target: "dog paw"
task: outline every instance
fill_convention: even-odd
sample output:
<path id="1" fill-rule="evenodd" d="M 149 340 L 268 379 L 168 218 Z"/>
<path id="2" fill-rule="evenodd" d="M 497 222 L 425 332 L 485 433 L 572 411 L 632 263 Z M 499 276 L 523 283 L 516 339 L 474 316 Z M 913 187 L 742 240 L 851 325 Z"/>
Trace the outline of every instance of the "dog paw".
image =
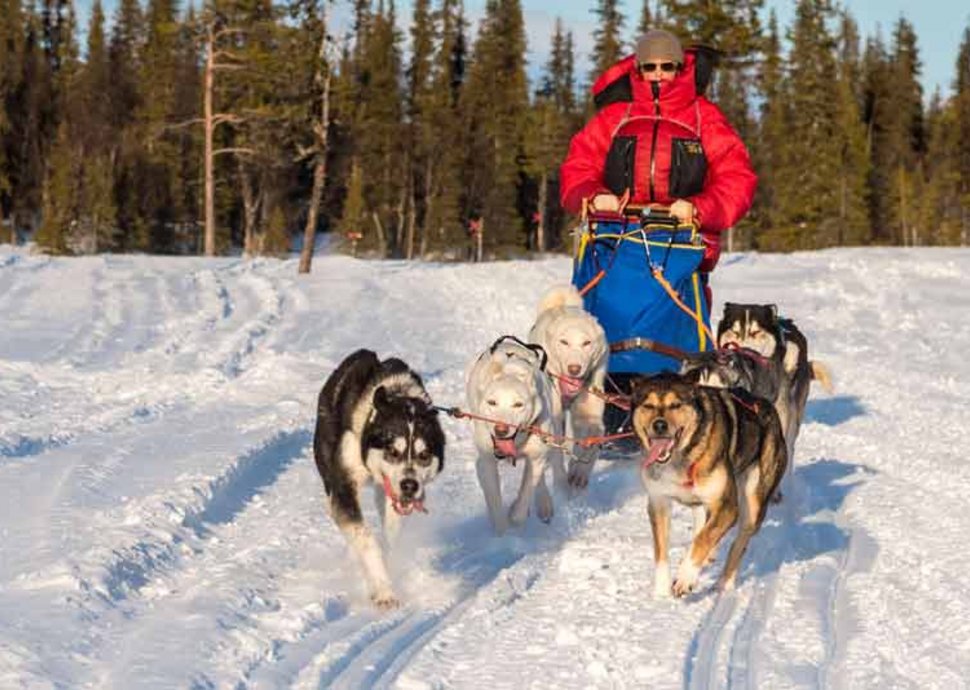
<path id="1" fill-rule="evenodd" d="M 673 595 L 677 597 L 683 597 L 693 592 L 694 588 L 696 585 L 696 581 L 692 581 L 682 580 L 678 578 L 678 579 L 674 581 L 672 588 Z"/>
<path id="2" fill-rule="evenodd" d="M 678 597 L 682 597 L 693 592 L 698 582 L 700 569 L 688 560 L 681 562 L 677 575 L 672 587 L 673 594 Z"/>
<path id="3" fill-rule="evenodd" d="M 723 576 L 718 579 L 716 585 L 716 589 L 720 592 L 724 593 L 734 591 L 736 584 L 736 577 L 724 578 Z"/>
<path id="4" fill-rule="evenodd" d="M 569 486 L 575 489 L 585 489 L 588 485 L 591 471 L 593 463 L 582 463 L 575 461 L 570 464 L 567 481 Z"/>
<path id="5" fill-rule="evenodd" d="M 509 521 L 511 525 L 518 526 L 524 524 L 528 516 L 528 508 L 521 505 L 519 501 L 515 501 L 512 505 L 509 511 Z"/>
<path id="6" fill-rule="evenodd" d="M 391 591 L 383 591 L 381 592 L 377 592 L 371 595 L 371 600 L 375 607 L 382 611 L 389 611 L 400 607 L 400 602 Z"/>
<path id="7" fill-rule="evenodd" d="M 554 514 L 554 508 L 552 498 L 548 495 L 537 497 L 537 514 L 539 519 L 543 522 L 547 524 L 550 522 Z"/>
<path id="8" fill-rule="evenodd" d="M 497 516 L 493 516 L 491 520 L 494 532 L 496 536 L 503 536 L 507 530 L 508 532 L 509 524 L 506 516 L 504 513 Z"/>

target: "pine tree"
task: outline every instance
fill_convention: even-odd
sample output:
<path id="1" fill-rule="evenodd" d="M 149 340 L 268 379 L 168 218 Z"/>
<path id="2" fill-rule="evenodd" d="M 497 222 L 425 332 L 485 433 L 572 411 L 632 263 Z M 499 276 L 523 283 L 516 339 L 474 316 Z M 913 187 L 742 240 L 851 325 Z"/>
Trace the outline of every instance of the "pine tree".
<path id="1" fill-rule="evenodd" d="M 540 252 L 560 243 L 559 231 L 563 220 L 558 204 L 554 202 L 558 197 L 558 169 L 574 129 L 574 88 L 572 38 L 565 30 L 561 20 L 557 18 L 552 39 L 550 54 L 540 86 L 535 95 L 535 100 L 532 110 L 532 132 L 528 138 L 532 148 L 531 158 L 534 164 L 532 174 L 537 177 L 538 190 L 535 221 L 536 236 L 532 247 Z"/>
<path id="2" fill-rule="evenodd" d="M 960 234 L 959 245 L 964 246 L 970 245 L 970 25 L 965 30 L 956 62 L 956 77 L 954 81 L 954 128 L 958 133 L 956 152 L 956 173 L 959 177 L 960 193 L 959 205 L 960 209 Z"/>
<path id="3" fill-rule="evenodd" d="M 460 196 L 461 190 L 463 153 L 459 147 L 441 144 L 459 140 L 463 126 L 460 105 L 465 66 L 465 24 L 460 5 L 456 0 L 442 0 L 434 18 L 439 37 L 432 64 L 432 84 L 425 119 L 427 126 L 426 136 L 429 145 L 423 196 L 425 207 L 425 214 L 420 244 L 421 256 L 431 252 L 453 256 L 460 250 L 465 249 L 466 237 L 462 226 Z"/>
<path id="4" fill-rule="evenodd" d="M 144 167 L 141 161 L 145 139 L 142 128 L 136 125 L 136 116 L 141 110 L 141 84 L 139 76 L 142 72 L 141 63 L 145 38 L 144 18 L 137 0 L 120 0 L 114 16 L 109 52 L 109 62 L 111 74 L 110 99 L 112 124 L 117 134 L 117 152 L 114 169 L 114 192 L 119 230 L 118 244 L 121 249 L 146 251 L 149 247 L 148 223 L 140 202 L 139 174 Z"/>
<path id="5" fill-rule="evenodd" d="M 869 243 L 869 223 L 866 199 L 866 182 L 868 175 L 868 161 L 866 149 L 866 133 L 859 105 L 858 83 L 859 63 L 858 33 L 855 22 L 848 13 L 842 11 L 838 51 L 839 56 L 835 100 L 837 110 L 835 134 L 840 151 L 840 164 L 837 180 L 839 230 L 834 240 L 836 245 L 856 245 Z"/>
<path id="6" fill-rule="evenodd" d="M 45 50 L 52 75 L 53 102 L 60 107 L 49 114 L 50 119 L 59 121 L 56 138 L 50 155 L 44 184 L 42 222 L 36 237 L 38 245 L 53 254 L 62 254 L 71 250 L 80 213 L 83 171 L 80 164 L 83 158 L 79 145 L 80 134 L 78 127 L 82 105 L 79 100 L 78 75 L 79 70 L 73 4 L 59 1 L 55 4 L 45 3 L 44 26 L 46 44 Z"/>
<path id="7" fill-rule="evenodd" d="M 17 143 L 14 139 L 15 124 L 10 120 L 13 113 L 16 117 L 16 99 L 22 73 L 22 61 L 24 57 L 24 45 L 23 38 L 24 20 L 19 2 L 15 0 L 0 0 L 0 242 L 8 237 L 12 244 L 16 242 L 16 230 L 13 215 L 13 192 L 16 174 L 14 170 Z"/>
<path id="8" fill-rule="evenodd" d="M 926 244 L 951 245 L 960 243 L 962 225 L 961 200 L 961 179 L 959 168 L 960 129 L 957 122 L 957 102 L 955 97 L 945 104 L 938 88 L 931 99 L 926 115 L 926 130 L 927 160 L 926 181 L 920 198 L 916 201 L 919 217 L 926 220 L 927 231 L 923 239 Z"/>
<path id="9" fill-rule="evenodd" d="M 594 83 L 603 72 L 623 57 L 624 46 L 622 38 L 623 27 L 625 19 L 621 11 L 617 0 L 597 0 L 596 8 L 591 11 L 598 17 L 598 27 L 593 31 L 594 45 L 590 59 L 592 66 L 592 70 L 589 76 L 590 83 Z"/>
<path id="10" fill-rule="evenodd" d="M 10 132 L 8 154 L 11 209 L 14 227 L 35 230 L 42 201 L 47 162 L 52 139 L 52 82 L 49 65 L 44 52 L 41 18 L 33 5 L 27 5 L 24 15 L 24 38 L 16 87 L 8 104 Z"/>
<path id="11" fill-rule="evenodd" d="M 639 21 L 637 27 L 637 36 L 641 35 L 652 29 L 656 28 L 653 12 L 651 11 L 650 0 L 642 0 L 642 6 Z"/>
<path id="12" fill-rule="evenodd" d="M 873 242 L 883 244 L 892 241 L 890 203 L 891 173 L 893 169 L 892 148 L 890 135 L 893 103 L 893 88 L 890 64 L 882 37 L 878 35 L 869 39 L 863 57 L 863 119 L 867 129 L 867 144 L 869 163 L 868 181 L 870 234 Z"/>
<path id="13" fill-rule="evenodd" d="M 127 212 L 146 225 L 150 250 L 156 252 L 169 253 L 175 251 L 174 224 L 181 219 L 182 211 L 178 206 L 173 191 L 174 179 L 179 168 L 179 146 L 171 125 L 178 122 L 175 110 L 176 83 L 178 78 L 178 33 L 177 0 L 148 0 L 146 14 L 146 34 L 138 75 L 141 97 L 136 116 L 137 127 L 135 135 L 142 145 L 137 155 L 136 172 L 135 208 Z"/>
<path id="14" fill-rule="evenodd" d="M 424 197 L 427 193 L 428 178 L 431 174 L 430 163 L 433 148 L 437 145 L 436 134 L 430 127 L 430 112 L 434 106 L 433 66 L 435 30 L 428 0 L 416 0 L 413 12 L 411 34 L 411 58 L 407 73 L 407 104 L 408 142 L 406 155 L 408 178 L 408 194 L 404 254 L 407 259 L 413 258 L 416 248 L 416 241 L 420 243 L 419 233 L 422 237 L 426 232 L 418 229 L 419 224 L 423 225 L 426 213 Z"/>
<path id="15" fill-rule="evenodd" d="M 899 244 L 919 244 L 920 220 L 915 211 L 916 200 L 920 195 L 922 157 L 925 151 L 922 90 L 919 79 L 921 70 L 915 31 L 908 21 L 901 16 L 894 32 L 894 53 L 890 65 L 892 86 L 888 127 L 892 181 L 889 186 L 892 235 Z"/>
<path id="16" fill-rule="evenodd" d="M 758 87 L 761 103 L 756 140 L 758 145 L 752 147 L 752 160 L 758 174 L 759 180 L 753 212 L 754 220 L 758 228 L 752 239 L 752 245 L 757 248 L 762 244 L 760 233 L 773 231 L 779 221 L 779 203 L 778 189 L 784 185 L 782 177 L 786 172 L 787 146 L 790 140 L 790 126 L 784 82 L 784 71 L 777 17 L 773 9 L 770 16 L 758 82 Z"/>
<path id="17" fill-rule="evenodd" d="M 482 218 L 484 225 L 484 247 L 506 251 L 525 246 L 523 211 L 520 207 L 520 176 L 528 166 L 525 143 L 528 127 L 528 96 L 525 69 L 526 38 L 520 0 L 490 0 L 473 51 L 473 58 L 463 96 L 463 103 L 469 140 L 467 164 L 467 218 Z"/>
<path id="18" fill-rule="evenodd" d="M 79 136 L 79 150 L 82 160 L 83 177 L 80 181 L 82 192 L 78 207 L 79 223 L 76 234 L 83 236 L 90 250 L 95 252 L 115 249 L 116 235 L 116 213 L 113 192 L 113 167 L 115 130 L 112 126 L 110 105 L 105 97 L 110 92 L 111 78 L 108 53 L 104 31 L 104 17 L 100 0 L 95 0 L 92 8 L 85 62 L 79 76 L 77 97 L 80 103 L 75 129 Z"/>
<path id="19" fill-rule="evenodd" d="M 838 137 L 839 113 L 833 91 L 832 76 L 835 72 L 835 41 L 825 27 L 831 13 L 825 0 L 799 0 L 796 10 L 796 18 L 789 35 L 792 45 L 789 62 L 790 75 L 787 96 L 791 137 L 776 187 L 778 206 L 777 223 L 771 232 L 763 234 L 761 247 L 784 250 L 803 249 L 836 244 L 841 231 L 839 218 L 832 210 L 839 208 L 839 193 L 832 181 L 838 179 L 842 155 Z"/>

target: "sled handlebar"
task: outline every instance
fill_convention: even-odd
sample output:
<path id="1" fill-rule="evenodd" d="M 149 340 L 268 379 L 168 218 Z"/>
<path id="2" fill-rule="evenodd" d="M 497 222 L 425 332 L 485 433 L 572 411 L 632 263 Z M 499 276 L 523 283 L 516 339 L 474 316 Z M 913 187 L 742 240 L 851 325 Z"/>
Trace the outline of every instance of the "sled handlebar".
<path id="1" fill-rule="evenodd" d="M 625 206 L 619 211 L 602 211 L 588 210 L 587 217 L 591 220 L 614 222 L 620 221 L 629 222 L 638 222 L 642 225 L 661 225 L 676 228 L 684 225 L 677 217 L 670 215 L 669 206 L 657 204 L 643 205 L 630 205 Z"/>

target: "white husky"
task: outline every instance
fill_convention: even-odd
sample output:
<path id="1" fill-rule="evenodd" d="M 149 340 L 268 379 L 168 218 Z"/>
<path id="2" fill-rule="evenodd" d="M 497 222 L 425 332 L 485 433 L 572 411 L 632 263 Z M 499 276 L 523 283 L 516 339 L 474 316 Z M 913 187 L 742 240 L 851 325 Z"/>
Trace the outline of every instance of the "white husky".
<path id="1" fill-rule="evenodd" d="M 574 286 L 559 286 L 548 291 L 540 301 L 537 319 L 530 332 L 530 341 L 542 346 L 548 355 L 547 373 L 554 378 L 570 435 L 576 438 L 603 435 L 604 400 L 590 392 L 591 387 L 602 392 L 607 369 L 608 347 L 605 332 L 595 317 L 584 309 L 582 298 Z M 568 481 L 572 487 L 585 488 L 594 463 L 598 456 L 598 448 L 577 448 L 569 466 Z"/>
<path id="2" fill-rule="evenodd" d="M 474 421 L 474 440 L 478 450 L 477 473 L 492 524 L 498 535 L 507 531 L 510 522 L 515 525 L 525 523 L 534 495 L 539 519 L 548 522 L 553 514 L 552 496 L 545 484 L 544 473 L 547 462 L 551 462 L 556 483 L 565 485 L 565 472 L 560 453 L 549 445 L 547 435 L 562 436 L 562 415 L 559 397 L 542 368 L 546 357 L 541 348 L 531 347 L 513 338 L 506 337 L 499 340 L 470 364 L 466 376 L 466 390 L 470 412 L 496 421 Z M 506 516 L 502 502 L 498 465 L 503 459 L 514 463 L 520 458 L 525 460 L 522 481 L 518 495 Z"/>

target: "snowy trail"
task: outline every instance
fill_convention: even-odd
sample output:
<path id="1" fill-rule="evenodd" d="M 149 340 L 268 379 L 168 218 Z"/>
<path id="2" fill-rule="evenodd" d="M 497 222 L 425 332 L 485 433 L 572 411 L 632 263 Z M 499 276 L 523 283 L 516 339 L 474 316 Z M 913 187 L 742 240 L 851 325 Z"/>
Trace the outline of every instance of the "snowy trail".
<path id="1" fill-rule="evenodd" d="M 653 561 L 645 503 L 634 462 L 600 462 L 587 495 L 558 501 L 551 526 L 534 521 L 502 538 L 492 537 L 475 477 L 470 427 L 444 419 L 448 443 L 445 472 L 429 493 L 430 516 L 410 517 L 390 565 L 405 606 L 384 615 L 372 609 L 343 539 L 328 518 L 310 447 L 316 397 L 323 380 L 342 357 L 359 346 L 403 356 L 422 374 L 435 401 L 447 407 L 464 403 L 463 372 L 467 360 L 502 333 L 526 333 L 540 293 L 569 274 L 566 259 L 459 266 L 361 262 L 339 257 L 318 258 L 312 276 L 298 278 L 294 262 L 113 257 L 50 259 L 0 250 L 0 618 L 0 686 L 140 688 L 174 687 L 305 688 L 751 688 L 963 687 L 970 671 L 970 599 L 961 593 L 970 555 L 957 548 L 970 525 L 960 500 L 970 480 L 963 413 L 970 403 L 970 367 L 963 362 L 970 324 L 954 316 L 970 309 L 970 251 L 832 251 L 781 256 L 729 255 L 714 280 L 717 299 L 776 302 L 807 331 L 815 355 L 834 370 L 837 394 L 812 394 L 785 503 L 773 507 L 745 557 L 737 591 L 719 598 L 712 588 L 732 534 L 694 593 L 684 601 L 652 598 Z M 690 542 L 689 512 L 674 512 L 671 559 L 676 566 Z M 506 497 L 515 491 L 519 470 L 502 471 Z"/>

